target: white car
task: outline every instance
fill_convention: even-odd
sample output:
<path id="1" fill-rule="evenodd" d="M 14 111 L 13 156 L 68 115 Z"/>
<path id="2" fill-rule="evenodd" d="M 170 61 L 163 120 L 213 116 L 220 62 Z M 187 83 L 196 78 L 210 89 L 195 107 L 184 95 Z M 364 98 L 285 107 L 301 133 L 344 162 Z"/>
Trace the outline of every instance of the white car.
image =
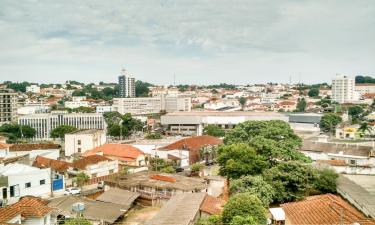
<path id="1" fill-rule="evenodd" d="M 81 193 L 81 189 L 76 187 L 69 187 L 71 188 L 66 188 L 64 192 L 64 195 L 77 195 Z"/>

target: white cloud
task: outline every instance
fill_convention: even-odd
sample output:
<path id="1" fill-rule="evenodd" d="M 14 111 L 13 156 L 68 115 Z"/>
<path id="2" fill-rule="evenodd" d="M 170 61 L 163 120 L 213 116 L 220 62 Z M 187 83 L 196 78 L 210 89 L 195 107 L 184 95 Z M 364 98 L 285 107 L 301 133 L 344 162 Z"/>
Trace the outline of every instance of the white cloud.
<path id="1" fill-rule="evenodd" d="M 79 2 L 71 0 L 59 1 L 20 1 L 4 0 L 0 9 L 0 80 L 63 81 L 67 79 L 76 79 L 84 81 L 116 81 L 116 75 L 122 66 L 127 67 L 137 78 L 158 83 L 172 83 L 173 72 L 177 74 L 178 81 L 186 83 L 208 83 L 212 82 L 245 83 L 276 81 L 288 81 L 290 76 L 298 77 L 299 72 L 304 82 L 327 81 L 336 73 L 353 75 L 365 73 L 374 75 L 375 46 L 375 2 L 370 0 L 362 1 L 337 0 L 331 1 L 310 1 L 284 0 L 280 1 L 206 0 L 197 1 L 187 0 L 141 0 L 83 1 Z"/>

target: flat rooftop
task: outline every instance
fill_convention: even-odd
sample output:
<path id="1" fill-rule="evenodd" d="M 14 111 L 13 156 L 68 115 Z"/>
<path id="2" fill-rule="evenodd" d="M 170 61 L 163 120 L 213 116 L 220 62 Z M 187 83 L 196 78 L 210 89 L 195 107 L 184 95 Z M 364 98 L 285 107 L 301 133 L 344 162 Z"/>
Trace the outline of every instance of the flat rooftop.
<path id="1" fill-rule="evenodd" d="M 86 130 L 79 130 L 68 134 L 68 135 L 71 134 L 76 134 L 74 135 L 79 134 L 94 134 L 102 130 L 96 129 L 88 129 Z"/>
<path id="2" fill-rule="evenodd" d="M 280 117 L 286 116 L 285 114 L 274 112 L 263 112 L 243 111 L 233 111 L 229 112 L 209 111 L 192 111 L 188 112 L 176 111 L 177 112 L 167 113 L 166 116 L 282 116 Z"/>
<path id="3" fill-rule="evenodd" d="M 337 186 L 337 190 L 339 194 L 340 194 L 347 200 L 366 215 L 371 217 L 375 219 L 375 176 L 365 175 L 340 175 Z"/>

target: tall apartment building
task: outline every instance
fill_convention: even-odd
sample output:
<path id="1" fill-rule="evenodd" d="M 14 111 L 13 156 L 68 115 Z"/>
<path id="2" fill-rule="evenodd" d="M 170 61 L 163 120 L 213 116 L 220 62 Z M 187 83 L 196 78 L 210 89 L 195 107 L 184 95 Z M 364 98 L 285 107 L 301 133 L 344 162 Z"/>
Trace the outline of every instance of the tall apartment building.
<path id="1" fill-rule="evenodd" d="M 15 92 L 11 89 L 1 88 L 0 86 L 0 125 L 4 123 L 10 122 L 15 120 L 16 115 L 17 111 L 17 93 Z"/>
<path id="2" fill-rule="evenodd" d="M 105 130 L 106 126 L 103 115 L 98 113 L 42 113 L 40 114 L 33 114 L 21 116 L 18 119 L 18 124 L 23 125 L 28 125 L 36 130 L 36 134 L 35 139 L 43 139 L 47 140 L 51 138 L 50 135 L 52 130 L 57 127 L 61 125 L 68 125 L 73 126 L 79 129 L 101 129 Z"/>
<path id="3" fill-rule="evenodd" d="M 332 100 L 337 102 L 340 103 L 344 103 L 351 102 L 356 99 L 355 98 L 355 84 L 354 79 L 350 78 L 346 76 L 336 76 L 336 77 L 332 79 Z"/>
<path id="4" fill-rule="evenodd" d="M 160 113 L 160 111 L 165 110 L 166 112 L 185 111 L 191 111 L 191 97 L 175 96 L 167 96 L 161 95 L 159 96 L 149 97 L 127 98 L 114 98 L 112 107 L 113 111 L 116 111 L 122 114 L 129 113 L 136 115 L 140 115 Z"/>
<path id="5" fill-rule="evenodd" d="M 135 93 L 135 78 L 130 75 L 129 72 L 124 69 L 123 69 L 121 74 L 118 79 L 119 79 L 119 96 L 122 98 L 126 98 L 130 97 L 131 98 L 136 96 Z"/>

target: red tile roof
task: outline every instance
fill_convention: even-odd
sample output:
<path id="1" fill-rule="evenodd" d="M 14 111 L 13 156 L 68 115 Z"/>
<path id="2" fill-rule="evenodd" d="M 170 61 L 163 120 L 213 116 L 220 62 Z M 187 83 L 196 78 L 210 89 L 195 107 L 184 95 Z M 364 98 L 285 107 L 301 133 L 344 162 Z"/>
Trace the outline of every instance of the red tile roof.
<path id="1" fill-rule="evenodd" d="M 72 164 L 72 167 L 84 170 L 89 165 L 97 164 L 98 163 L 104 161 L 112 161 L 112 160 L 104 156 L 100 155 L 91 155 L 80 159 L 76 161 Z"/>
<path id="2" fill-rule="evenodd" d="M 200 210 L 207 213 L 211 215 L 217 215 L 221 214 L 222 210 L 225 203 L 224 201 L 218 198 L 216 198 L 207 194 L 200 208 Z"/>
<path id="3" fill-rule="evenodd" d="M 94 149 L 85 152 L 83 155 L 84 156 L 96 155 L 98 153 L 102 152 L 104 156 L 113 157 L 115 157 L 119 159 L 124 158 L 137 159 L 139 156 L 144 154 L 142 151 L 137 148 L 130 145 L 124 144 L 114 144 L 110 143 L 112 144 L 105 144 Z"/>
<path id="4" fill-rule="evenodd" d="M 360 212 L 351 205 L 345 201 L 340 197 L 336 195 L 330 194 L 321 195 L 309 197 L 302 201 L 294 202 L 283 204 L 281 206 L 285 212 L 286 219 L 290 220 L 290 224 L 297 224 L 302 225 L 313 224 L 317 225 L 340 224 L 340 220 L 345 224 L 352 224 L 356 222 L 362 225 L 375 225 L 375 220 L 367 218 Z"/>
<path id="5" fill-rule="evenodd" d="M 160 174 L 155 174 L 149 177 L 152 179 L 157 180 L 168 182 L 174 183 L 175 181 L 176 183 L 176 178 L 167 176 L 159 175 Z"/>
<path id="6" fill-rule="evenodd" d="M 11 144 L 0 143 L 0 149 L 6 149 L 12 146 Z"/>
<path id="7" fill-rule="evenodd" d="M 322 163 L 331 165 L 332 166 L 346 166 L 348 165 L 345 160 L 317 160 L 318 163 Z"/>
<path id="8" fill-rule="evenodd" d="M 163 147 L 159 148 L 161 150 L 187 150 L 190 152 L 189 157 L 189 163 L 192 164 L 198 162 L 200 157 L 200 153 L 199 152 L 202 147 L 208 145 L 217 145 L 222 144 L 222 140 L 216 137 L 211 136 L 207 135 L 202 135 L 204 136 L 197 136 L 185 138 Z"/>
<path id="9" fill-rule="evenodd" d="M 60 145 L 51 143 L 41 143 L 39 144 L 14 144 L 8 149 L 11 151 L 29 151 L 33 150 L 48 149 L 59 149 L 60 147 Z"/>
<path id="10" fill-rule="evenodd" d="M 29 196 L 21 198 L 21 199 L 16 203 L 5 208 L 0 208 L 0 222 L 7 222 L 15 217 L 20 214 L 21 214 L 22 217 L 43 217 L 52 211 L 53 209 L 47 206 L 48 202 L 48 201 L 38 198 Z"/>
<path id="11" fill-rule="evenodd" d="M 32 166 L 40 168 L 50 168 L 55 171 L 60 172 L 66 172 L 70 165 L 71 167 L 72 165 L 72 164 L 68 162 L 58 160 L 50 159 L 45 157 L 39 156 L 37 156 L 34 161 Z"/>

